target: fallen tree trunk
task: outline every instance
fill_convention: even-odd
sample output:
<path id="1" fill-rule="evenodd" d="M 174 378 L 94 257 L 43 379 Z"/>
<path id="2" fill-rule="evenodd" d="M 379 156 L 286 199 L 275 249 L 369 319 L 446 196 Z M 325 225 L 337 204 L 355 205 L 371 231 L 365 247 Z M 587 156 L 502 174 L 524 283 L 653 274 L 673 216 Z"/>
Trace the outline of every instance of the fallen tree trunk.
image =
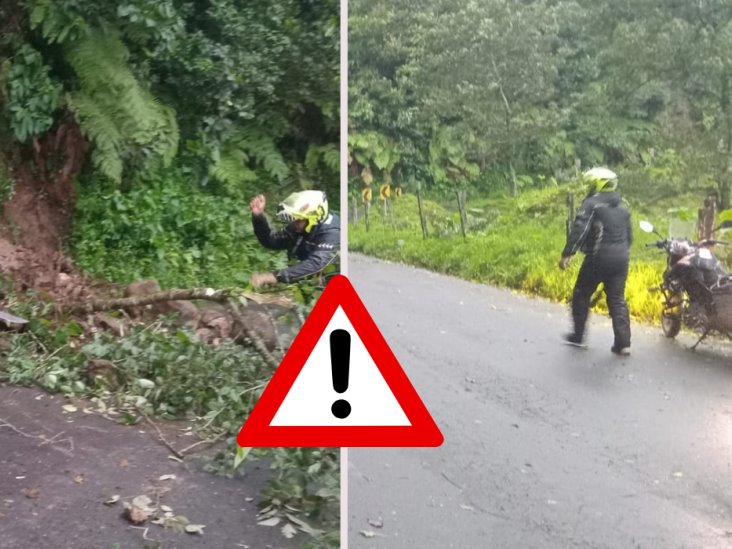
<path id="1" fill-rule="evenodd" d="M 262 340 L 243 320 L 243 316 L 238 301 L 229 299 L 225 301 L 226 307 L 235 319 L 238 319 L 238 326 L 244 337 L 244 342 L 249 344 L 254 347 L 263 359 L 273 368 L 277 368 L 281 360 L 282 356 L 277 356 L 270 352 L 265 344 Z"/>
<path id="2" fill-rule="evenodd" d="M 211 288 L 194 288 L 190 289 L 173 289 L 141 296 L 92 300 L 62 304 L 58 304 L 57 308 L 60 313 L 68 314 L 91 313 L 113 309 L 124 309 L 143 306 L 168 301 L 207 300 L 221 302 L 226 302 L 231 299 L 238 299 L 242 298 L 260 304 L 273 304 L 285 306 L 291 306 L 292 302 L 288 299 L 281 296 L 271 296 L 244 291 L 234 288 L 215 290 Z"/>
<path id="3" fill-rule="evenodd" d="M 87 314 L 114 309 L 132 309 L 163 302 L 176 301 L 208 300 L 222 303 L 229 312 L 236 323 L 240 335 L 233 338 L 254 347 L 269 365 L 276 369 L 281 358 L 280 353 L 274 354 L 269 350 L 263 340 L 248 324 L 244 318 L 242 307 L 246 308 L 249 301 L 261 305 L 278 305 L 290 308 L 294 305 L 291 300 L 283 296 L 258 294 L 244 291 L 238 288 L 231 288 L 215 290 L 211 288 L 193 288 L 191 289 L 173 289 L 130 297 L 89 300 L 64 304 L 59 302 L 56 307 L 57 312 L 61 314 Z"/>

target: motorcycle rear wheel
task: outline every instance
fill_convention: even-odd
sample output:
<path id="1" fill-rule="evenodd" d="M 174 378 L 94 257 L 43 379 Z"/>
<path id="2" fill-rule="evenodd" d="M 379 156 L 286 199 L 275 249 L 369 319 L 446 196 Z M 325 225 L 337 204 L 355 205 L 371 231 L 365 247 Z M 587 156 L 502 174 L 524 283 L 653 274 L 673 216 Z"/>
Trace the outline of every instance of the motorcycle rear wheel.
<path id="1" fill-rule="evenodd" d="M 678 334 L 680 330 L 681 326 L 681 317 L 677 314 L 671 314 L 663 313 L 661 316 L 661 325 L 664 335 L 668 338 L 675 338 Z"/>

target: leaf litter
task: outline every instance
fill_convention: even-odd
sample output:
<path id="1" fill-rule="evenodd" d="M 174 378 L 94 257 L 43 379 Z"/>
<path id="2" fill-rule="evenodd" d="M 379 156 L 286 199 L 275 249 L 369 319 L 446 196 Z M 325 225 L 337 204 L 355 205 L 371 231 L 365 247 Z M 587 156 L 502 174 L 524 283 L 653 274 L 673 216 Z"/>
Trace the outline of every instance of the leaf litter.
<path id="1" fill-rule="evenodd" d="M 138 525 L 146 523 L 149 519 L 149 523 L 171 529 L 176 532 L 203 535 L 203 530 L 206 525 L 193 523 L 186 517 L 182 515 L 175 515 L 172 508 L 167 505 L 160 505 L 154 504 L 151 498 L 146 495 L 140 495 L 133 498 L 131 502 L 124 502 L 124 506 L 126 511 L 126 518 L 133 524 Z M 110 506 L 119 501 L 120 495 L 115 495 L 103 504 Z M 175 475 L 163 475 L 159 480 L 166 480 L 171 478 L 175 478 Z"/>

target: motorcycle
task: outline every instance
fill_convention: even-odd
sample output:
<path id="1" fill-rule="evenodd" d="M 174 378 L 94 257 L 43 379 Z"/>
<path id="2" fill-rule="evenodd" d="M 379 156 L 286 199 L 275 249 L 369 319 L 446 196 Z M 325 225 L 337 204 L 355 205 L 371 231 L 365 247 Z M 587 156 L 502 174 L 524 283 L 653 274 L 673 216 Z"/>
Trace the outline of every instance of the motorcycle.
<path id="1" fill-rule="evenodd" d="M 687 239 L 662 237 L 648 221 L 640 221 L 640 227 L 644 232 L 657 234 L 661 239 L 646 246 L 665 250 L 667 257 L 667 264 L 661 285 L 650 290 L 661 292 L 663 303 L 661 318 L 661 324 L 664 335 L 669 338 L 676 338 L 682 326 L 701 332 L 699 339 L 691 348 L 694 349 L 713 331 L 732 338 L 732 278 L 714 254 L 714 246 L 727 244 L 721 240 L 709 239 L 696 242 Z M 713 232 L 723 228 L 729 228 L 730 224 L 724 223 Z"/>

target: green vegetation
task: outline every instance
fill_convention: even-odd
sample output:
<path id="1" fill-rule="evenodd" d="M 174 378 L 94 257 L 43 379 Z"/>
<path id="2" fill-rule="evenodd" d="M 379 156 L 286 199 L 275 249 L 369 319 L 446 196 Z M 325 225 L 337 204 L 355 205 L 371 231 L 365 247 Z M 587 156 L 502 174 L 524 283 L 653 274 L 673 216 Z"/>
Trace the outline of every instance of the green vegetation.
<path id="1" fill-rule="evenodd" d="M 525 192 L 517 198 L 500 197 L 469 200 L 468 205 L 468 236 L 463 239 L 459 227 L 459 215 L 451 203 L 446 207 L 433 200 L 424 201 L 429 234 L 427 239 L 422 238 L 416 196 L 408 195 L 392 200 L 390 213 L 385 217 L 382 208 L 371 208 L 370 227 L 366 230 L 362 212 L 358 224 L 349 226 L 349 250 L 407 263 L 474 281 L 499 285 L 562 302 L 569 301 L 582 255 L 576 257 L 567 271 L 558 270 L 557 264 L 565 242 L 565 225 L 567 216 L 566 197 L 569 192 L 575 192 L 579 200 L 583 195 L 577 186 L 566 185 Z M 643 205 L 629 192 L 634 225 L 634 242 L 631 252 L 631 266 L 626 293 L 632 316 L 643 320 L 656 321 L 660 312 L 659 295 L 647 291 L 649 287 L 657 286 L 664 268 L 665 256 L 657 250 L 645 248 L 645 244 L 656 239 L 637 229 L 637 221 L 648 218 L 663 232 L 668 221 L 668 205 L 688 205 L 694 212 L 695 195 L 669 198 Z M 598 311 L 606 311 L 603 298 L 597 305 Z"/>
<path id="2" fill-rule="evenodd" d="M 394 200 L 392 217 L 384 220 L 380 201 L 372 204 L 370 232 L 362 221 L 349 229 L 349 249 L 406 262 L 478 281 L 494 283 L 562 301 L 569 298 L 579 260 L 565 273 L 555 267 L 564 244 L 567 191 L 573 190 L 578 172 L 602 164 L 620 175 L 620 189 L 631 204 L 635 222 L 647 217 L 664 231 L 670 208 L 690 208 L 693 215 L 709 192 L 715 192 L 720 209 L 729 208 L 732 158 L 732 4 L 722 0 L 698 3 L 645 0 L 628 3 L 586 0 L 479 0 L 467 3 L 421 0 L 417 4 L 382 0 L 354 0 L 349 4 L 350 156 L 349 173 L 352 198 L 360 205 L 362 189 L 377 191 L 384 182 L 403 189 L 405 197 Z M 658 314 L 659 300 L 646 289 L 658 282 L 663 255 L 641 246 L 651 238 L 637 230 L 627 293 L 634 316 L 649 320 Z M 423 240 L 414 193 L 423 192 L 430 237 Z M 467 238 L 461 235 L 467 217 Z"/>
<path id="3" fill-rule="evenodd" d="M 438 0 L 421 0 L 417 3 L 355 0 L 350 5 L 349 67 L 351 175 L 356 186 L 393 182 L 413 192 L 418 181 L 427 189 L 471 187 L 479 195 L 506 192 L 514 196 L 554 179 L 560 182 L 573 178 L 577 166 L 607 165 L 621 174 L 663 166 L 655 175 L 666 186 L 674 181 L 677 191 L 701 183 L 718 188 L 722 207 L 729 207 L 732 112 L 730 93 L 732 78 L 732 4 L 723 0 L 695 3 L 646 0 L 622 4 L 589 0 L 482 0 L 459 4 Z"/>
<path id="4" fill-rule="evenodd" d="M 76 199 L 111 189 L 126 193 L 157 183 L 191 195 L 182 199 L 199 200 L 201 195 L 229 198 L 243 209 L 253 193 L 265 192 L 277 199 L 296 189 L 316 186 L 325 190 L 333 204 L 339 203 L 338 164 L 338 68 L 339 64 L 338 1 L 326 0 L 304 4 L 295 0 L 253 5 L 235 0 L 200 3 L 183 0 L 131 0 L 114 4 L 89 1 L 2 0 L 0 6 L 0 165 L 10 167 L 18 190 L 34 190 L 40 182 L 48 186 L 39 200 L 71 217 L 76 209 Z M 71 230 L 76 243 L 87 239 L 85 228 Z M 96 215 L 114 214 L 117 200 L 108 212 L 96 207 Z M 43 207 L 20 218 L 44 216 Z M 44 232 L 49 224 L 42 219 L 35 226 Z M 60 237 L 67 237 L 68 227 L 62 228 Z"/>
<path id="5" fill-rule="evenodd" d="M 4 340 L 9 347 L 0 363 L 0 381 L 26 385 L 36 384 L 50 391 L 91 399 L 90 408 L 123 424 L 134 425 L 149 417 L 189 420 L 199 440 L 223 439 L 227 446 L 207 465 L 214 473 L 231 475 L 238 473 L 236 435 L 268 382 L 273 370 L 253 349 L 230 343 L 213 346 L 201 344 L 187 331 L 177 328 L 165 317 L 147 326 L 137 326 L 123 339 L 104 332 L 90 338 L 74 320 L 52 322 L 47 319 L 54 305 L 30 294 L 21 300 L 13 298 L 6 304 L 11 310 L 32 320 L 26 333 L 9 333 Z M 337 448 L 290 449 L 279 448 L 253 452 L 271 463 L 272 477 L 259 502 L 264 524 L 279 526 L 288 538 L 302 531 L 310 535 L 309 547 L 337 547 L 339 516 L 339 452 Z M 93 368 L 90 359 L 109 361 L 104 368 Z"/>
<path id="6" fill-rule="evenodd" d="M 201 189 L 183 173 L 168 170 L 165 174 L 127 192 L 99 187 L 90 189 L 80 197 L 76 213 L 75 226 L 70 242 L 78 266 L 93 275 L 120 282 L 125 282 L 145 278 L 155 278 L 165 287 L 187 287 L 203 285 L 217 287 L 247 284 L 251 271 L 272 269 L 285 261 L 284 254 L 274 255 L 263 248 L 254 237 L 247 203 L 243 197 L 219 196 Z"/>
<path id="7" fill-rule="evenodd" d="M 115 283 L 155 277 L 163 287 L 246 287 L 251 273 L 283 266 L 283 254 L 264 251 L 253 237 L 248 206 L 251 197 L 263 191 L 268 197 L 268 211 L 291 191 L 307 188 L 325 189 L 331 204 L 339 204 L 339 3 L 335 0 L 269 2 L 166 0 L 126 0 L 114 3 L 89 0 L 0 0 L 0 195 L 3 205 L 0 238 L 23 248 L 21 271 L 57 274 L 52 261 L 60 247 L 84 273 Z M 0 355 L 0 380 L 38 384 L 52 391 L 102 398 L 133 423 L 144 413 L 152 416 L 192 418 L 209 432 L 231 439 L 218 470 L 230 473 L 235 459 L 233 437 L 271 373 L 255 352 L 235 346 L 206 347 L 166 323 L 136 330 L 120 340 L 103 334 L 90 341 L 79 324 L 52 315 L 52 294 L 12 294 L 3 306 L 34 320 L 26 333 L 9 336 L 13 347 Z M 310 532 L 316 546 L 338 546 L 338 452 L 332 449 L 277 449 L 265 452 L 274 470 L 261 507 L 288 537 L 301 530 Z M 112 359 L 125 381 L 117 388 L 91 386 L 84 374 L 88 357 Z M 293 292 L 305 310 L 310 304 L 311 288 Z"/>

